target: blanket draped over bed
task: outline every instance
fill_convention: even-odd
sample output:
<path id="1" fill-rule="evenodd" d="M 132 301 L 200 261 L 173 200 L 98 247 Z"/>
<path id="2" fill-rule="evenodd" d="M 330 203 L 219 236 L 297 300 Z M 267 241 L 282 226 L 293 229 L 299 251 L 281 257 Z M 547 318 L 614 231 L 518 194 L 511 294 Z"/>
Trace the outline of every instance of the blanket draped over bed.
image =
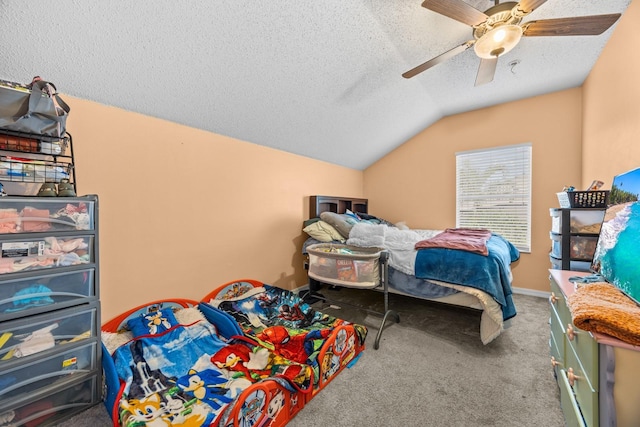
<path id="1" fill-rule="evenodd" d="M 284 359 L 247 338 L 239 337 L 227 341 L 218 336 L 214 326 L 205 321 L 199 321 L 190 325 L 177 325 L 160 334 L 139 336 L 129 343 L 118 348 L 113 354 L 116 370 L 123 385 L 118 414 L 121 424 L 128 427 L 167 425 L 187 425 L 191 426 L 210 425 L 251 384 L 262 381 L 275 381 L 290 390 L 311 391 L 313 373 L 309 366 Z"/>
<path id="2" fill-rule="evenodd" d="M 454 229 L 447 229 L 433 237 L 416 243 L 416 249 L 435 248 L 440 248 L 457 249 L 476 253 L 487 256 L 488 252 L 487 242 L 491 236 L 491 231 L 484 229 L 456 228 Z"/>
<path id="3" fill-rule="evenodd" d="M 502 237 L 493 233 L 487 242 L 488 256 L 469 251 L 443 248 L 418 249 L 415 264 L 415 275 L 419 278 L 436 280 L 468 286 L 483 290 L 494 298 L 501 305 L 504 321 L 516 315 L 516 310 L 512 298 L 510 264 L 519 258 L 519 252 L 512 244 Z"/>

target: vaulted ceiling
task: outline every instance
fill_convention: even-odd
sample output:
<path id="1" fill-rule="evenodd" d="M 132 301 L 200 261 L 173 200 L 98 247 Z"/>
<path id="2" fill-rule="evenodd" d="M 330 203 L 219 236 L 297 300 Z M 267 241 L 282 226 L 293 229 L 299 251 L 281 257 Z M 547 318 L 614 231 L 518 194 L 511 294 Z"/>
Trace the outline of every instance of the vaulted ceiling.
<path id="1" fill-rule="evenodd" d="M 2 58 L 0 79 L 28 83 L 35 74 L 55 83 L 62 93 L 133 111 L 254 143 L 356 169 L 364 169 L 444 116 L 582 85 L 616 25 L 597 36 L 524 37 L 514 49 L 499 57 L 493 82 L 474 87 L 480 60 L 471 48 L 407 80 L 402 73 L 473 38 L 471 26 L 422 7 L 422 0 L 326 0 L 317 2 L 273 0 L 267 1 L 215 1 L 117 0 L 90 2 L 85 0 L 27 1 L 0 0 Z M 624 12 L 631 0 L 547 0 L 522 21 Z M 492 0 L 464 0 L 469 5 L 483 12 L 496 4 Z"/>

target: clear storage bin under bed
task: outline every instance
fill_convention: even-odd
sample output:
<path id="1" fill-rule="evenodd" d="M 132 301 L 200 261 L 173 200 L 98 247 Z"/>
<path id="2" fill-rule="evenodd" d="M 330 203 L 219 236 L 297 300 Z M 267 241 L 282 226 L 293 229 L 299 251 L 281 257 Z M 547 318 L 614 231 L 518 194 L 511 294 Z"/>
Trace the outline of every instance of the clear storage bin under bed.
<path id="1" fill-rule="evenodd" d="M 372 288 L 377 286 L 381 283 L 380 258 L 383 248 L 363 248 L 340 244 L 323 243 L 308 246 L 307 250 L 309 257 L 309 268 L 308 273 L 309 277 L 324 283 L 340 286 L 364 288 Z"/>

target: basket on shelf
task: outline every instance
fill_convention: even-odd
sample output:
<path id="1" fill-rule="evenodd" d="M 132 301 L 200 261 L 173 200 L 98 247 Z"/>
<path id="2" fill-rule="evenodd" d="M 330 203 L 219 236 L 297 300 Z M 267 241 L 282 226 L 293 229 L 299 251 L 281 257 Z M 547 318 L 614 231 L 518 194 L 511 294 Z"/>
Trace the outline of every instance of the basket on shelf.
<path id="1" fill-rule="evenodd" d="M 598 190 L 596 191 L 581 191 L 561 192 L 557 193 L 559 203 L 562 208 L 606 208 L 609 194 L 609 190 Z"/>

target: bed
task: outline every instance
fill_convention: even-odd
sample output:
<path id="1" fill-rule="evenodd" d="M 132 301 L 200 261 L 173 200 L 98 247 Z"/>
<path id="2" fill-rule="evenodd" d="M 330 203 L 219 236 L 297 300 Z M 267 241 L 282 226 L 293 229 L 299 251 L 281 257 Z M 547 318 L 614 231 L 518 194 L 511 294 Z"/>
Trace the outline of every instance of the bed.
<path id="1" fill-rule="evenodd" d="M 435 246 L 416 249 L 416 244 L 436 240 L 448 232 L 461 232 L 465 230 L 418 230 L 392 224 L 384 219 L 376 217 L 369 212 L 368 199 L 314 195 L 309 198 L 310 217 L 302 226 L 309 237 L 303 244 L 302 252 L 307 256 L 307 270 L 312 270 L 309 262 L 315 258 L 308 253 L 322 244 L 344 245 L 362 248 L 375 247 L 388 252 L 388 291 L 393 293 L 481 310 L 480 336 L 482 342 L 486 345 L 499 336 L 516 314 L 516 309 L 513 302 L 511 285 L 512 279 L 511 264 L 519 259 L 519 252 L 510 242 L 498 235 L 488 232 L 485 241 L 485 253 L 465 249 Z M 312 294 L 324 284 L 335 285 L 333 280 L 324 281 L 319 275 L 310 274 L 309 283 Z"/>
<path id="2" fill-rule="evenodd" d="M 222 426 L 226 427 L 285 426 L 313 396 L 348 364 L 355 363 L 364 347 L 366 328 L 358 330 L 347 322 L 316 312 L 303 323 L 308 328 L 313 324 L 318 330 L 322 325 L 327 331 L 320 333 L 313 343 L 317 350 L 312 357 L 299 357 L 294 353 L 279 352 L 261 335 L 252 336 L 244 331 L 234 316 L 208 303 L 185 299 L 170 299 L 151 302 L 128 310 L 102 325 L 103 368 L 106 391 L 104 402 L 115 426 L 139 427 L 174 426 Z M 227 297 L 244 289 L 249 282 L 239 281 L 223 289 Z M 289 322 L 285 328 L 293 334 L 294 326 L 303 326 Z M 264 289 L 264 285 L 254 281 L 251 289 Z M 210 301 L 217 292 L 211 292 L 202 301 Z M 276 287 L 269 292 L 280 297 L 286 294 L 279 294 Z M 262 305 L 267 302 L 254 293 Z"/>
<path id="3" fill-rule="evenodd" d="M 233 317 L 245 335 L 283 357 L 311 367 L 313 371 L 312 392 L 311 397 L 319 392 L 344 369 L 357 361 L 365 346 L 367 328 L 323 313 L 313 308 L 294 292 L 269 285 L 253 279 L 240 279 L 219 286 L 203 298 L 202 302 L 226 313 Z"/>

